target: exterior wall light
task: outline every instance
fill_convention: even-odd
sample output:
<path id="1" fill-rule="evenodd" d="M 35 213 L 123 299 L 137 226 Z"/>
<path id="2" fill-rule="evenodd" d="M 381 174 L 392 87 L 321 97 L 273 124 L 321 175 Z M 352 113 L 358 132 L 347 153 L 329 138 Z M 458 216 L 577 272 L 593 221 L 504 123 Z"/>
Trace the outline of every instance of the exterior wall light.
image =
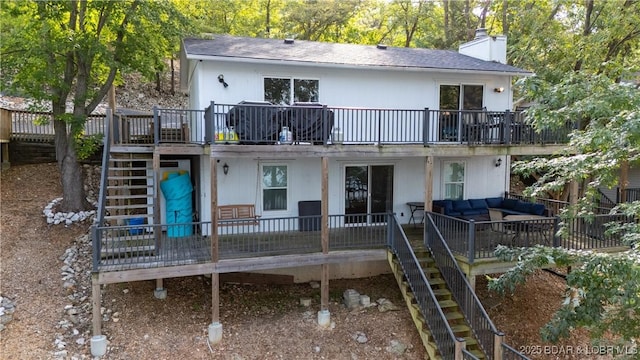
<path id="1" fill-rule="evenodd" d="M 497 158 L 495 161 L 495 165 L 496 167 L 500 167 L 502 163 L 502 159 L 501 158 Z M 226 172 L 225 173 L 226 175 Z"/>
<path id="2" fill-rule="evenodd" d="M 226 176 L 228 174 L 229 170 L 229 165 L 226 163 L 224 163 L 223 168 L 223 172 Z"/>
<path id="3" fill-rule="evenodd" d="M 504 87 L 496 87 L 495 89 L 494 87 L 494 92 L 499 93 L 505 92 L 504 91 Z"/>
<path id="4" fill-rule="evenodd" d="M 219 75 L 218 76 L 218 80 L 222 85 L 223 83 L 224 88 L 226 88 L 230 85 L 229 84 L 225 82 L 224 77 L 224 76 L 225 75 L 221 74 Z"/>

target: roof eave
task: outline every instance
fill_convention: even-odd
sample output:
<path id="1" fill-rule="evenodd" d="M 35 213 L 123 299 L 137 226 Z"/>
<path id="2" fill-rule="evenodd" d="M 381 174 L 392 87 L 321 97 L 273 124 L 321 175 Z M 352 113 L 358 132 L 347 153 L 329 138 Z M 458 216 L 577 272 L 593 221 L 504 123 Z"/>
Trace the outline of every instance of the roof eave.
<path id="1" fill-rule="evenodd" d="M 470 69 L 444 68 L 388 66 L 384 65 L 361 65 L 315 62 L 286 60 L 280 59 L 260 59 L 244 57 L 224 56 L 201 55 L 195 54 L 187 54 L 187 60 L 201 61 L 213 61 L 230 62 L 273 65 L 274 64 L 281 64 L 285 62 L 289 65 L 310 67 L 321 65 L 326 68 L 347 69 L 385 69 L 397 71 L 429 72 L 446 73 L 452 72 L 470 74 L 485 74 L 509 76 L 533 76 L 534 74 L 526 71 L 522 72 L 518 71 L 498 71 Z"/>

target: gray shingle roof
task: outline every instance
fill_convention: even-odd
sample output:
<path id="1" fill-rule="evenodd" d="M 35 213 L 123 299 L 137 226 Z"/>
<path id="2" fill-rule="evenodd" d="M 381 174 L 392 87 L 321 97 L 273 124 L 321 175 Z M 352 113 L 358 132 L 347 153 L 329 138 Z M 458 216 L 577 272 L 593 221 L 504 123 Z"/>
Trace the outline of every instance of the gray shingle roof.
<path id="1" fill-rule="evenodd" d="M 531 75 L 529 71 L 496 62 L 482 60 L 460 54 L 456 51 L 415 48 L 386 47 L 386 49 L 380 49 L 376 46 L 319 42 L 296 40 L 289 44 L 282 39 L 274 39 L 239 37 L 224 35 L 217 35 L 212 39 L 200 39 L 188 38 L 183 40 L 183 49 L 188 59 L 197 59 L 218 58 L 289 62 L 316 64 L 324 64 L 338 66 L 348 66 L 430 69 L 458 71 L 495 72 L 504 74 L 523 75 Z"/>

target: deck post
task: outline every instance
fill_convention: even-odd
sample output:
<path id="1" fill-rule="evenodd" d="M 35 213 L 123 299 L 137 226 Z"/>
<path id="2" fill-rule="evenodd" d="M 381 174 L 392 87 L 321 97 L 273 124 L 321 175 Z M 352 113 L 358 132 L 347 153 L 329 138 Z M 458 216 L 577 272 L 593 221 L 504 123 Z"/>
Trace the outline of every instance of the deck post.
<path id="1" fill-rule="evenodd" d="M 494 335 L 494 357 L 492 357 L 496 360 L 502 360 L 503 358 L 503 352 L 502 345 L 504 341 L 504 334 L 502 333 L 498 333 Z"/>
<path id="2" fill-rule="evenodd" d="M 211 201 L 210 205 L 211 231 L 211 261 L 214 263 L 218 262 L 219 258 L 218 250 L 218 243 L 219 239 L 218 234 L 218 202 L 217 171 L 217 165 L 219 160 L 211 156 L 210 161 L 210 193 Z"/>
<path id="3" fill-rule="evenodd" d="M 107 343 L 106 336 L 101 334 L 101 322 L 102 318 L 101 309 L 101 291 L 99 281 L 98 282 L 99 273 L 93 271 L 92 276 L 92 317 L 93 335 L 90 341 L 91 353 L 93 357 L 100 357 L 106 355 Z"/>
<path id="4" fill-rule="evenodd" d="M 154 201 L 153 211 L 154 231 L 154 238 L 157 250 L 161 247 L 162 227 L 160 226 L 161 220 L 160 201 Z M 160 153 L 154 149 L 152 162 L 154 178 L 154 188 L 157 192 L 160 188 L 160 181 L 161 177 L 160 172 Z M 167 294 L 165 289 L 163 287 L 163 279 L 156 279 L 156 287 L 154 291 L 154 297 L 157 299 L 165 299 Z M 159 199 L 160 194 L 156 194 L 156 199 Z"/>
<path id="5" fill-rule="evenodd" d="M 434 158 L 433 156 L 427 156 L 425 160 L 424 195 L 424 208 L 423 219 L 424 225 L 423 244 L 427 249 L 427 221 L 426 212 L 432 212 L 433 208 L 433 180 Z"/>
<path id="6" fill-rule="evenodd" d="M 468 256 L 469 264 L 473 264 L 475 259 L 475 248 L 476 250 L 475 239 L 476 230 L 475 221 L 472 219 L 469 220 L 468 245 Z"/>
<path id="7" fill-rule="evenodd" d="M 212 226 L 211 227 L 211 259 L 212 263 L 217 263 L 219 259 L 218 214 L 217 168 L 218 161 L 215 157 L 210 157 L 210 190 L 211 202 L 210 206 Z M 212 321 L 208 328 L 208 340 L 210 344 L 218 344 L 222 339 L 223 327 L 220 321 L 220 299 L 219 290 L 220 286 L 219 273 L 214 271 L 211 275 L 212 285 Z"/>
<path id="8" fill-rule="evenodd" d="M 429 108 L 424 108 L 423 115 L 423 146 L 427 146 L 430 140 L 429 138 L 430 126 L 429 112 Z"/>
<path id="9" fill-rule="evenodd" d="M 463 360 L 464 358 L 462 350 L 466 349 L 466 341 L 462 338 L 458 338 L 455 340 L 454 347 L 454 359 L 457 360 Z"/>
<path id="10" fill-rule="evenodd" d="M 326 255 L 329 251 L 329 232 L 328 209 L 328 157 L 322 157 L 321 162 L 322 173 L 321 188 L 321 215 L 322 221 L 321 234 L 322 252 Z M 318 314 L 318 324 L 322 327 L 328 327 L 330 324 L 330 314 L 328 309 L 329 301 L 329 264 L 325 262 L 321 266 L 321 308 Z"/>

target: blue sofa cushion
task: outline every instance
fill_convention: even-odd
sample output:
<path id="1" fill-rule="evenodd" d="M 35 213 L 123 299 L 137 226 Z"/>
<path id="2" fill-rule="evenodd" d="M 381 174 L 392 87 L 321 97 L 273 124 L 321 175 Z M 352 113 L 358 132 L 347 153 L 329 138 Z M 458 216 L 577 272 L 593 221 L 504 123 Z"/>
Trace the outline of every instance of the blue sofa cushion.
<path id="1" fill-rule="evenodd" d="M 470 199 L 469 202 L 471 205 L 472 209 L 474 209 L 483 210 L 483 211 L 487 209 L 487 202 L 484 200 L 486 199 Z"/>
<path id="2" fill-rule="evenodd" d="M 502 207 L 503 199 L 502 197 L 493 197 L 491 198 L 487 198 L 485 199 L 488 207 L 493 208 L 498 208 Z"/>
<path id="3" fill-rule="evenodd" d="M 501 210 L 504 216 L 511 215 L 522 215 L 522 213 L 518 211 L 503 208 L 499 209 Z"/>
<path id="4" fill-rule="evenodd" d="M 450 212 L 446 213 L 446 215 L 451 216 L 459 216 L 463 215 L 462 212 L 458 211 L 452 210 Z"/>
<path id="5" fill-rule="evenodd" d="M 477 215 L 486 214 L 488 210 L 484 209 L 471 209 L 469 210 L 464 210 L 462 213 L 462 215 L 466 216 L 471 215 Z"/>
<path id="6" fill-rule="evenodd" d="M 449 214 L 453 209 L 453 204 L 451 200 L 439 200 L 440 204 L 438 205 L 445 209 L 445 214 Z"/>
<path id="7" fill-rule="evenodd" d="M 514 208 L 512 209 L 519 212 L 528 214 L 531 213 L 531 207 L 532 203 L 520 201 L 518 201 L 518 202 Z"/>
<path id="8" fill-rule="evenodd" d="M 518 200 L 516 199 L 504 199 L 502 203 L 502 208 L 507 209 L 513 210 L 516 206 L 518 204 Z"/>
<path id="9" fill-rule="evenodd" d="M 454 201 L 453 202 L 453 210 L 460 212 L 464 212 L 463 211 L 472 209 L 470 202 L 467 200 L 456 200 Z"/>
<path id="10" fill-rule="evenodd" d="M 542 204 L 532 204 L 531 207 L 531 214 L 535 215 L 539 215 L 541 216 L 544 214 L 545 210 L 545 206 Z"/>

